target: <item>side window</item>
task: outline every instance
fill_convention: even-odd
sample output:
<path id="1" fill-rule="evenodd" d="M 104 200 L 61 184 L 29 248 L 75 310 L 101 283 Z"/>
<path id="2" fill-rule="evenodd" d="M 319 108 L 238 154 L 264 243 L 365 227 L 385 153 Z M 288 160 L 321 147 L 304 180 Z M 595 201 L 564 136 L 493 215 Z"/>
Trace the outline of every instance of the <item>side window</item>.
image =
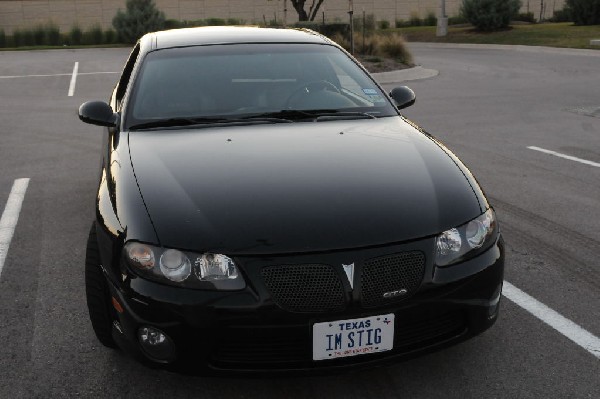
<path id="1" fill-rule="evenodd" d="M 138 43 L 132 51 L 126 63 L 115 93 L 115 97 L 117 109 L 121 109 L 121 102 L 126 92 L 127 88 L 133 69 L 138 57 L 140 50 L 139 44 Z"/>

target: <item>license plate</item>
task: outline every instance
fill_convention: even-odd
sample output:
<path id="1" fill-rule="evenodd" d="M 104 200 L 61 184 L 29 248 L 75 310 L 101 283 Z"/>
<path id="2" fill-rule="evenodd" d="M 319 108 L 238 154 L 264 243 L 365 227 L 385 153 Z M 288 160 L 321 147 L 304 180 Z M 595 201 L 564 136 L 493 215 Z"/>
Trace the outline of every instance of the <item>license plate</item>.
<path id="1" fill-rule="evenodd" d="M 387 351 L 393 349 L 394 329 L 394 314 L 382 315 L 356 319 L 340 320 L 313 324 L 313 360 L 324 360 Z"/>

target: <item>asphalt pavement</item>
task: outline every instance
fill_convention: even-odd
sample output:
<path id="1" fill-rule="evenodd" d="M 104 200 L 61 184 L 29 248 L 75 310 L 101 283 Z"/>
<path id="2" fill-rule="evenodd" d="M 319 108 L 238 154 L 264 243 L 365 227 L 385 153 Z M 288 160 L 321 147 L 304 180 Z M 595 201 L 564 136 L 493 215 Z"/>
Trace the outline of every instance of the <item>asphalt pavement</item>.
<path id="1" fill-rule="evenodd" d="M 406 116 L 446 143 L 467 165 L 481 183 L 498 214 L 507 247 L 506 280 L 544 306 L 568 328 L 560 332 L 519 304 L 504 297 L 501 315 L 494 327 L 475 339 L 443 351 L 389 367 L 328 377 L 257 379 L 188 377 L 143 367 L 121 353 L 103 348 L 94 337 L 87 315 L 83 279 L 85 243 L 94 211 L 94 200 L 102 138 L 101 129 L 77 121 L 76 110 L 83 101 L 108 98 L 128 53 L 128 49 L 65 50 L 0 53 L 0 212 L 4 210 L 15 179 L 30 179 L 0 279 L 0 398 L 59 397 L 279 398 L 283 397 L 386 398 L 600 398 L 600 355 L 567 337 L 576 327 L 593 338 L 600 337 L 600 118 L 595 116 L 600 108 L 600 51 L 566 50 L 496 46 L 467 46 L 412 44 L 411 51 L 423 70 L 434 71 L 421 79 L 383 85 L 388 88 L 407 83 L 417 93 L 417 103 L 404 111 Z M 77 61 L 78 77 L 73 83 L 72 72 Z"/>

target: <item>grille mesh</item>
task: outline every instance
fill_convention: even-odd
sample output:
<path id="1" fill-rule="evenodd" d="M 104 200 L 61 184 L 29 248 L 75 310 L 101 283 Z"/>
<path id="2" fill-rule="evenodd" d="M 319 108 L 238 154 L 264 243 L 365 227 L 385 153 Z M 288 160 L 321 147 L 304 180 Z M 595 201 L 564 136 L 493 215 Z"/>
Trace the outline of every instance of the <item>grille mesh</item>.
<path id="1" fill-rule="evenodd" d="M 284 309 L 297 312 L 319 312 L 339 310 L 345 308 L 344 292 L 340 279 L 331 266 L 318 264 L 305 264 L 303 265 L 294 265 L 274 266 L 263 268 L 261 272 L 266 286 L 270 292 L 274 302 Z"/>
<path id="2" fill-rule="evenodd" d="M 362 277 L 362 302 L 363 306 L 368 307 L 376 306 L 399 301 L 406 298 L 414 291 L 418 288 L 423 278 L 425 269 L 425 258 L 423 253 L 419 251 L 414 251 L 375 258 L 365 261 Z M 408 293 L 396 297 L 388 298 L 383 297 L 384 293 L 401 289 L 406 289 Z"/>

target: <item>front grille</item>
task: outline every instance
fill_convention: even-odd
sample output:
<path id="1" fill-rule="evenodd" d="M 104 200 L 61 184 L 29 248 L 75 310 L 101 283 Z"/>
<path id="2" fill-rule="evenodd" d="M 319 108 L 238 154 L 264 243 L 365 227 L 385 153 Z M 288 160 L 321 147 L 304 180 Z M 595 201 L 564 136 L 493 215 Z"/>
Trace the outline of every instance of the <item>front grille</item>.
<path id="1" fill-rule="evenodd" d="M 466 332 L 467 320 L 463 312 L 443 312 L 432 310 L 420 310 L 411 314 L 396 316 L 394 347 L 391 351 L 377 354 L 314 362 L 312 356 L 311 326 L 307 325 L 285 326 L 270 326 L 258 325 L 230 326 L 223 329 L 218 335 L 211 358 L 212 363 L 218 367 L 230 369 L 269 369 L 326 367 L 338 364 L 354 363 L 409 353 L 455 339 Z"/>
<path id="2" fill-rule="evenodd" d="M 301 265 L 289 265 L 265 267 L 261 272 L 263 280 L 275 303 L 284 309 L 295 312 L 321 312 L 341 310 L 345 308 L 345 300 L 343 287 L 339 278 L 331 266 L 319 264 L 305 264 Z"/>
<path id="3" fill-rule="evenodd" d="M 391 255 L 370 259 L 365 262 L 362 274 L 362 305 L 366 307 L 371 307 L 399 301 L 407 297 L 419 287 L 423 278 L 425 270 L 425 258 L 423 253 L 419 251 L 414 251 Z M 403 295 L 393 296 L 389 298 L 384 298 L 383 294 L 400 290 L 407 290 Z"/>

